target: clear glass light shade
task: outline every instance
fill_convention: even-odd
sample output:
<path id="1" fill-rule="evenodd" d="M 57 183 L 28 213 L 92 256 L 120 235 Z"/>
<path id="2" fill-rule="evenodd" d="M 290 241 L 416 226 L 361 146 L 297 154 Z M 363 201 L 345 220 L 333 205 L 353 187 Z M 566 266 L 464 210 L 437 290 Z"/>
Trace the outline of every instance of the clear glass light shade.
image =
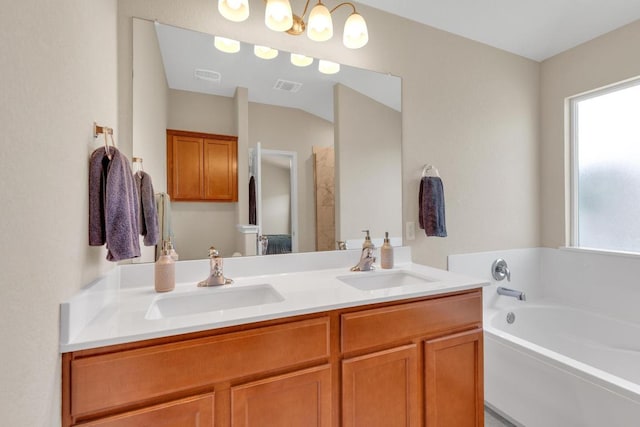
<path id="1" fill-rule="evenodd" d="M 291 53 L 291 55 L 290 60 L 292 64 L 301 67 L 305 67 L 310 65 L 313 63 L 313 59 L 314 58 L 299 54 Z"/>
<path id="2" fill-rule="evenodd" d="M 218 9 L 221 15 L 230 21 L 239 22 L 246 20 L 249 16 L 249 9 L 248 0 L 218 0 Z"/>
<path id="3" fill-rule="evenodd" d="M 319 60 L 319 64 L 318 68 L 321 73 L 328 74 L 335 74 L 339 72 L 340 70 L 340 64 L 331 61 L 325 60 Z"/>
<path id="4" fill-rule="evenodd" d="M 291 6 L 288 0 L 268 0 L 266 5 L 265 14 L 265 24 L 269 29 L 280 32 L 289 30 L 293 24 L 293 19 Z"/>
<path id="5" fill-rule="evenodd" d="M 333 34 L 333 27 L 331 15 L 328 9 L 322 3 L 318 3 L 310 12 L 307 28 L 307 35 L 311 40 L 318 41 L 326 41 L 332 38 Z"/>
<path id="6" fill-rule="evenodd" d="M 226 38 L 217 36 L 215 36 L 214 41 L 214 46 L 219 50 L 226 53 L 237 53 L 240 49 L 240 42 L 236 40 Z"/>
<path id="7" fill-rule="evenodd" d="M 366 23 L 363 17 L 359 14 L 353 12 L 346 21 L 343 34 L 343 44 L 347 47 L 353 49 L 361 48 L 367 44 L 368 40 L 368 32 Z"/>
<path id="8" fill-rule="evenodd" d="M 254 54 L 258 57 L 267 60 L 276 58 L 278 55 L 279 51 L 270 47 L 258 45 L 254 45 Z"/>

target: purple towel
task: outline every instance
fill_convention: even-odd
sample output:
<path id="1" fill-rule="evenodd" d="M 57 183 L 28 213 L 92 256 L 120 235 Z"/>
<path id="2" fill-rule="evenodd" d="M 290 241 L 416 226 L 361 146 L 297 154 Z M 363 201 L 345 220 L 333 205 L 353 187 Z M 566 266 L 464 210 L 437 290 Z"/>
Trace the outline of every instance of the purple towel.
<path id="1" fill-rule="evenodd" d="M 138 195 L 138 227 L 140 235 L 144 236 L 143 242 L 145 246 L 153 246 L 157 244 L 159 239 L 159 233 L 158 220 L 153 186 L 151 177 L 145 171 L 140 171 L 134 174 L 134 178 Z"/>
<path id="2" fill-rule="evenodd" d="M 100 246 L 106 243 L 107 251 L 107 260 L 114 261 L 139 257 L 140 253 L 138 230 L 138 197 L 128 159 L 114 147 L 109 147 L 111 159 L 106 155 L 105 147 L 95 149 L 90 158 L 89 171 L 89 246 Z"/>
<path id="3" fill-rule="evenodd" d="M 444 193 L 442 181 L 439 177 L 423 177 L 420 182 L 419 197 L 419 220 L 420 228 L 425 230 L 426 236 L 446 237 L 447 235 L 445 220 L 445 214 Z"/>

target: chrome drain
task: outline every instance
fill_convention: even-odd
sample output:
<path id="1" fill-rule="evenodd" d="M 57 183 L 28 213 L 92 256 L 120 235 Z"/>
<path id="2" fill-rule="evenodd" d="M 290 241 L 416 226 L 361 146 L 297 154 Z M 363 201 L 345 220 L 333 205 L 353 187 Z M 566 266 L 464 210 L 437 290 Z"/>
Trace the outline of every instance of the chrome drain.
<path id="1" fill-rule="evenodd" d="M 514 323 L 515 319 L 515 314 L 513 312 L 509 312 L 506 317 L 507 323 L 510 324 Z"/>

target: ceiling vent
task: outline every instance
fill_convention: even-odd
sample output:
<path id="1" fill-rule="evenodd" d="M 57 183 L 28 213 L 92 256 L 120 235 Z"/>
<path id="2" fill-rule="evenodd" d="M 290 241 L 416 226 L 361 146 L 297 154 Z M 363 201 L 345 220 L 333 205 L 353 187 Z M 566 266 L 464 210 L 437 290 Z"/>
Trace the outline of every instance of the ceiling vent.
<path id="1" fill-rule="evenodd" d="M 278 79 L 275 84 L 274 89 L 279 90 L 285 91 L 293 93 L 297 93 L 300 89 L 302 87 L 302 83 L 296 82 L 280 79 Z"/>
<path id="2" fill-rule="evenodd" d="M 221 81 L 221 74 L 218 72 L 210 70 L 204 69 L 195 69 L 194 74 L 194 76 L 198 79 L 207 81 L 215 83 L 220 83 Z"/>

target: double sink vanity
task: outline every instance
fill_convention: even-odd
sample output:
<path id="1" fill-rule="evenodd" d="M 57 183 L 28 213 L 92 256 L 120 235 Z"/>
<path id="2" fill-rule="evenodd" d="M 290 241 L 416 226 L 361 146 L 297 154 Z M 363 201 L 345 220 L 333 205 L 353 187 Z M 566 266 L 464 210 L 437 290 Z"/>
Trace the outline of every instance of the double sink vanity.
<path id="1" fill-rule="evenodd" d="M 358 258 L 358 250 L 225 259 L 225 275 L 234 279 L 235 283 L 214 288 L 197 288 L 196 283 L 207 275 L 208 261 L 184 261 L 177 264 L 177 287 L 172 293 L 158 294 L 153 291 L 153 265 L 122 265 L 107 276 L 89 285 L 61 307 L 61 342 L 63 381 L 63 426 L 306 426 L 483 425 L 482 330 L 482 281 L 412 263 L 409 248 L 397 248 L 395 269 L 351 273 L 348 268 Z"/>

